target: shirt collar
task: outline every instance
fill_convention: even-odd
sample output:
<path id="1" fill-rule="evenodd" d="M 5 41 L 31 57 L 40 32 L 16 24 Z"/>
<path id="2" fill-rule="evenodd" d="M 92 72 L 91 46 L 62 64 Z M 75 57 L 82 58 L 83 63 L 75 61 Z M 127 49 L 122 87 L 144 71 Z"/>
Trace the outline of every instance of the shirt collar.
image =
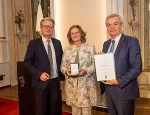
<path id="1" fill-rule="evenodd" d="M 119 41 L 121 37 L 122 33 L 115 38 L 116 39 L 110 39 L 113 40 L 116 42 L 120 42 Z"/>
<path id="2" fill-rule="evenodd" d="M 42 40 L 43 42 L 47 42 L 47 39 L 42 36 Z M 50 41 L 51 43 L 51 38 L 49 39 Z"/>

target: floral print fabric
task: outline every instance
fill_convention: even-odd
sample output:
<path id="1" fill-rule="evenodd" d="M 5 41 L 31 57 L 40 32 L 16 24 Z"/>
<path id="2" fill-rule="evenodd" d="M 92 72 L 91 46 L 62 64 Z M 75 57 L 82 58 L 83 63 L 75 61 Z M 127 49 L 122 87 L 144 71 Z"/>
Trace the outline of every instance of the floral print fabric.
<path id="1" fill-rule="evenodd" d="M 86 43 L 82 43 L 80 47 L 78 48 L 75 47 L 75 45 L 71 45 L 70 47 L 65 48 L 64 52 L 61 66 L 61 70 L 65 76 L 65 71 L 68 69 L 70 69 L 70 64 L 75 62 L 76 54 L 77 56 L 77 50 L 79 54 L 79 68 L 82 68 L 86 70 L 87 72 L 84 76 L 80 77 L 72 78 L 70 77 L 69 79 L 66 75 L 65 87 L 66 95 L 66 103 L 69 105 L 79 107 L 85 107 L 96 106 L 97 102 L 96 90 L 95 81 L 94 76 L 95 78 L 95 69 L 93 60 L 94 56 L 96 53 L 94 46 L 92 46 Z"/>

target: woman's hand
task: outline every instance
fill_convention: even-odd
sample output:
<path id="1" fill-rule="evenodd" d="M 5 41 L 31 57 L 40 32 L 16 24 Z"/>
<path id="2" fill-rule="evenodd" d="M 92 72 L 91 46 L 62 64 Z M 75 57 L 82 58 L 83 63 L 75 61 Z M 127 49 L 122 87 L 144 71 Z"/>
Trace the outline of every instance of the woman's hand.
<path id="1" fill-rule="evenodd" d="M 69 76 L 71 72 L 69 69 L 65 71 L 66 75 Z"/>
<path id="2" fill-rule="evenodd" d="M 87 72 L 86 70 L 81 68 L 80 70 L 79 68 L 79 72 L 78 77 L 84 76 Z"/>
<path id="3" fill-rule="evenodd" d="M 72 78 L 79 77 L 77 76 L 72 76 L 70 75 L 71 71 L 72 70 L 66 70 L 65 72 L 69 79 L 70 77 Z"/>
<path id="4" fill-rule="evenodd" d="M 60 90 L 64 89 L 65 82 L 64 81 L 60 81 Z"/>

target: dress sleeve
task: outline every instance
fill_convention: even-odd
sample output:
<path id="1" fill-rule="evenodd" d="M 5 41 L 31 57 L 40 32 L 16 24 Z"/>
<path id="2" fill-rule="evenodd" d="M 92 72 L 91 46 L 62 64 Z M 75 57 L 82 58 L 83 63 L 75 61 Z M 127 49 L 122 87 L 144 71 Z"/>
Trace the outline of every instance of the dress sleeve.
<path id="1" fill-rule="evenodd" d="M 63 55 L 61 65 L 61 71 L 65 76 L 65 72 L 68 68 L 69 69 L 70 62 L 68 58 L 67 48 L 66 50 L 65 48 Z"/>

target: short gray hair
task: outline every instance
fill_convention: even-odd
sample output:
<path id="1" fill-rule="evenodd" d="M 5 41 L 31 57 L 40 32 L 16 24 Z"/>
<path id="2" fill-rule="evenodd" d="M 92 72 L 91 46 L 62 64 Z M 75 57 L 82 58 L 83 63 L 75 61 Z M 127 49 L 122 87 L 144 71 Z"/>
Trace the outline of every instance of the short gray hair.
<path id="1" fill-rule="evenodd" d="M 116 13 L 112 14 L 111 14 L 106 17 L 105 24 L 106 25 L 107 20 L 111 18 L 116 17 L 120 20 L 120 24 L 124 24 L 123 23 L 122 17 L 118 14 L 114 14 Z"/>
<path id="2" fill-rule="evenodd" d="M 55 21 L 50 17 L 47 17 L 43 18 L 40 22 L 40 27 L 42 27 L 43 20 L 44 22 L 45 20 L 48 21 L 51 21 L 55 26 Z"/>

